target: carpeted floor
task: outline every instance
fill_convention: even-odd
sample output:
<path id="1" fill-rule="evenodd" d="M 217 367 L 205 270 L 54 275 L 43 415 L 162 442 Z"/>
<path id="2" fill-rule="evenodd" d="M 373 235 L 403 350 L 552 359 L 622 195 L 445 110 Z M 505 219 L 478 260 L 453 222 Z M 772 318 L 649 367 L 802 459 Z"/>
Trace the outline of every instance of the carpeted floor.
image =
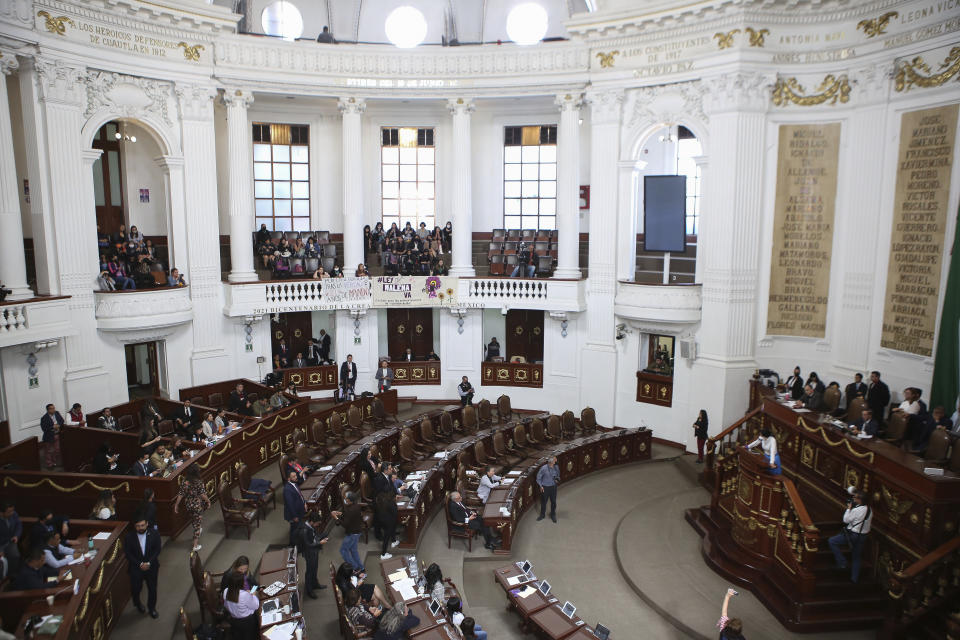
<path id="1" fill-rule="evenodd" d="M 726 583 L 706 567 L 700 557 L 698 536 L 683 519 L 683 509 L 708 502 L 708 494 L 693 481 L 675 450 L 654 445 L 654 461 L 603 471 L 560 487 L 557 523 L 536 520 L 536 510 L 529 511 L 519 522 L 512 558 L 495 556 L 476 543 L 471 554 L 462 541 L 455 539 L 448 550 L 444 519 L 436 513 L 422 536 L 418 557 L 428 564 L 436 561 L 461 590 L 466 610 L 497 640 L 524 637 L 517 625 L 519 617 L 505 610 L 505 596 L 493 581 L 492 570 L 517 559 L 530 559 L 538 576 L 549 579 L 558 597 L 573 602 L 587 623 L 604 622 L 616 640 L 692 638 L 716 638 L 715 624 Z M 160 619 L 155 621 L 128 606 L 119 621 L 113 637 L 183 638 L 176 618 L 182 605 L 195 623 L 199 623 L 199 607 L 191 585 L 188 563 L 189 536 L 167 543 L 161 556 Z M 225 539 L 216 503 L 205 519 L 201 553 L 206 569 L 221 572 L 240 554 L 248 555 L 255 564 L 269 545 L 284 542 L 288 530 L 280 508 L 270 512 L 249 542 L 240 531 Z M 748 638 L 794 638 L 744 589 L 734 603 L 734 614 L 744 619 Z M 303 600 L 309 638 L 333 639 L 339 636 L 335 604 L 328 587 L 317 600 Z M 343 534 L 336 528 L 320 559 L 320 579 L 326 583 L 329 563 L 340 564 L 338 549 Z M 372 542 L 360 547 L 372 579 L 379 581 L 378 550 Z M 859 640 L 873 635 L 852 633 L 817 637 L 832 640 Z M 261 475 L 276 482 L 272 466 Z"/>

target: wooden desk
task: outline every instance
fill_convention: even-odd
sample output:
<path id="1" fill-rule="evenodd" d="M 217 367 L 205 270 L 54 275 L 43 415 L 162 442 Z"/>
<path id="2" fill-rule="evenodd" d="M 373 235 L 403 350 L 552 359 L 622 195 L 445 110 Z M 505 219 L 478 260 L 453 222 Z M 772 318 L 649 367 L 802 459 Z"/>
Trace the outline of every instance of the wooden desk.
<path id="1" fill-rule="evenodd" d="M 414 636 L 419 640 L 460 640 L 462 637 L 459 631 L 455 629 L 452 623 L 446 622 L 422 631 L 408 634 L 412 637 Z"/>
<path id="2" fill-rule="evenodd" d="M 558 602 L 529 616 L 530 622 L 537 627 L 539 635 L 550 640 L 560 640 L 571 635 L 585 624 L 575 614 L 572 619 L 561 613 L 562 603 Z"/>
<path id="3" fill-rule="evenodd" d="M 280 571 L 286 571 L 288 567 L 288 561 L 289 553 L 288 549 L 279 549 L 265 552 L 262 557 L 258 573 L 261 576 Z"/>
<path id="4" fill-rule="evenodd" d="M 304 628 L 302 612 L 304 605 L 298 584 L 299 580 L 296 564 L 292 564 L 295 574 L 295 578 L 292 583 L 287 580 L 288 560 L 291 548 L 285 548 L 265 552 L 262 556 L 259 567 L 259 575 L 261 587 L 256 594 L 261 604 L 260 612 L 261 628 L 260 636 L 262 640 L 266 639 L 266 632 L 274 626 L 294 621 L 300 622 L 300 628 Z M 280 608 L 291 605 L 293 594 L 296 594 L 300 605 L 300 612 L 294 613 L 292 609 L 289 613 L 283 615 L 280 620 L 263 625 L 263 603 L 276 599 L 279 603 Z M 269 596 L 262 591 L 276 581 L 283 581 L 287 585 L 279 592 L 273 596 Z M 304 637 L 308 636 L 304 631 Z"/>
<path id="5" fill-rule="evenodd" d="M 515 587 L 507 592 L 507 597 L 511 607 L 518 612 L 527 626 L 532 615 L 541 610 L 544 609 L 557 602 L 557 598 L 553 596 L 544 596 L 537 589 L 531 594 L 524 598 L 519 597 L 515 592 L 524 587 Z"/>
<path id="6" fill-rule="evenodd" d="M 515 564 L 514 564 L 494 570 L 495 581 L 500 585 L 503 590 L 507 592 L 513 589 L 520 588 L 532 582 L 525 579 L 518 583 L 513 585 L 508 584 L 509 579 L 520 576 L 525 576 Z"/>
<path id="7" fill-rule="evenodd" d="M 653 373 L 642 371 L 636 373 L 637 380 L 636 401 L 642 403 L 646 403 L 668 407 L 672 406 L 673 376 Z"/>
<path id="8" fill-rule="evenodd" d="M 596 636 L 593 628 L 587 625 L 581 625 L 574 633 L 567 637 L 567 640 L 597 640 L 597 636 Z M 612 632 L 608 638 L 613 638 Z"/>
<path id="9" fill-rule="evenodd" d="M 542 388 L 543 384 L 543 365 L 530 363 L 507 363 L 483 362 L 481 366 L 481 386 L 510 386 L 519 387 Z"/>
<path id="10" fill-rule="evenodd" d="M 400 361 L 388 363 L 394 373 L 393 386 L 412 385 L 441 385 L 441 361 L 416 361 L 412 362 Z"/>
<path id="11" fill-rule="evenodd" d="M 407 633 L 408 637 L 413 637 L 436 627 L 440 624 L 439 620 L 432 615 L 429 610 L 430 599 L 426 597 L 418 600 L 407 602 L 408 610 L 414 614 L 421 621 L 418 625 L 408 630 Z M 445 615 L 445 612 L 441 610 L 441 615 Z"/>
<path id="12" fill-rule="evenodd" d="M 337 388 L 339 368 L 335 365 L 316 366 L 282 369 L 283 379 L 282 385 L 285 390 L 291 384 L 295 384 L 298 391 L 309 391 L 332 390 Z"/>

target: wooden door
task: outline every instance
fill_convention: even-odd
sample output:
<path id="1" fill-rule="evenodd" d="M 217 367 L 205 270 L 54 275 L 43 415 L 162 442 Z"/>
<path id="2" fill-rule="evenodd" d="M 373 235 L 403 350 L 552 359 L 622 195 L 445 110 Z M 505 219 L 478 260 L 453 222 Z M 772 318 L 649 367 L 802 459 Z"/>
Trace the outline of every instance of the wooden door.
<path id="1" fill-rule="evenodd" d="M 312 336 L 312 317 L 309 311 L 291 312 L 279 314 L 278 320 L 271 319 L 271 330 L 272 352 L 278 355 L 280 340 L 284 339 L 289 351 L 288 359 L 291 365 L 298 352 L 302 352 L 305 359 L 307 358 L 306 348 L 307 342 Z"/>
<path id="2" fill-rule="evenodd" d="M 159 381 L 160 383 L 157 342 L 151 342 L 147 344 L 148 368 L 150 378 L 149 383 L 152 392 L 155 397 L 160 395 Z"/>
<path id="3" fill-rule="evenodd" d="M 109 234 L 115 233 L 124 222 L 124 210 L 122 176 L 122 153 L 120 143 L 115 137 L 120 128 L 117 122 L 107 122 L 98 132 L 92 143 L 93 148 L 102 150 L 101 157 L 94 163 L 92 175 L 96 205 L 96 220 L 101 232 Z"/>
<path id="4" fill-rule="evenodd" d="M 412 309 L 387 309 L 388 335 L 388 355 L 393 359 L 400 359 L 407 348 L 411 349 L 414 356 L 419 359 L 423 360 L 433 348 L 433 314 L 432 309 L 416 308 Z"/>
<path id="5" fill-rule="evenodd" d="M 543 360 L 543 344 L 544 312 L 535 310 L 508 310 L 505 323 L 506 331 L 506 360 L 508 361 L 514 356 L 523 356 L 528 363 L 539 362 Z"/>

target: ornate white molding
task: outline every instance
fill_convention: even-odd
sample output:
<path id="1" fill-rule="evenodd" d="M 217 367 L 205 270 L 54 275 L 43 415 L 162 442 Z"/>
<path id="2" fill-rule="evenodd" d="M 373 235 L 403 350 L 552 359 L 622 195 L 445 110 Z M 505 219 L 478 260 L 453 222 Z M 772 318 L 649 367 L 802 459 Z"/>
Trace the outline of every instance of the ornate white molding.
<path id="1" fill-rule="evenodd" d="M 253 103 L 254 99 L 252 92 L 246 89 L 232 88 L 225 88 L 223 92 L 222 99 L 223 103 L 228 107 L 241 107 L 245 109 L 249 107 Z"/>
<path id="2" fill-rule="evenodd" d="M 588 91 L 585 96 L 585 102 L 590 106 L 590 121 L 591 125 L 611 124 L 618 124 L 620 120 L 625 96 L 623 90 L 611 90 L 607 91 Z"/>
<path id="3" fill-rule="evenodd" d="M 892 80 L 896 63 L 893 59 L 879 63 L 867 65 L 854 70 L 851 76 L 851 84 L 855 85 L 857 90 L 854 95 L 857 104 L 868 105 L 886 102 L 890 97 L 893 85 Z"/>
<path id="4" fill-rule="evenodd" d="M 14 53 L 8 50 L 0 50 L 0 73 L 5 76 L 11 74 L 19 68 L 19 63 Z"/>
<path id="5" fill-rule="evenodd" d="M 733 111 L 766 111 L 771 102 L 771 91 L 775 81 L 775 74 L 739 71 L 703 79 L 704 112 L 708 115 Z"/>
<path id="6" fill-rule="evenodd" d="M 33 21 L 33 4 L 32 0 L 3 0 L 0 4 L 0 20 L 11 22 L 23 27 L 28 27 L 32 25 Z"/>
<path id="7" fill-rule="evenodd" d="M 58 60 L 51 60 L 42 58 L 35 60 L 36 79 L 41 101 L 49 103 L 55 103 L 82 106 L 86 100 L 85 68 L 72 66 Z"/>
<path id="8" fill-rule="evenodd" d="M 699 322 L 701 318 L 702 293 L 700 285 L 679 285 L 675 286 L 655 285 L 643 285 L 624 282 L 618 282 L 616 286 L 615 314 L 622 318 L 660 327 L 672 327 L 671 333 L 677 333 L 683 329 L 682 325 L 691 325 Z"/>
<path id="9" fill-rule="evenodd" d="M 179 288 L 121 292 L 95 292 L 96 303 L 95 312 L 98 328 L 104 331 L 154 330 L 163 327 L 171 327 L 191 321 L 193 308 L 191 300 L 189 287 Z"/>
<path id="10" fill-rule="evenodd" d="M 169 102 L 172 96 L 173 83 L 140 77 L 102 71 L 92 70 L 87 73 L 86 80 L 87 103 L 84 116 L 88 117 L 100 110 L 114 111 L 121 116 L 144 119 L 150 116 L 172 126 L 169 110 Z"/>
<path id="11" fill-rule="evenodd" d="M 364 99 L 355 97 L 347 97 L 338 99 L 338 109 L 342 115 L 346 115 L 350 114 L 357 115 L 362 115 L 366 108 L 366 102 Z"/>
<path id="12" fill-rule="evenodd" d="M 178 83 L 175 88 L 179 113 L 181 120 L 208 121 L 213 118 L 213 101 L 218 95 L 218 90 L 212 86 L 185 85 Z"/>
<path id="13" fill-rule="evenodd" d="M 709 120 L 703 109 L 704 84 L 700 81 L 689 81 L 636 89 L 629 92 L 625 119 L 628 130 L 641 126 L 644 122 L 667 123 L 680 123 L 689 122 L 690 117 L 695 118 L 700 124 L 707 125 Z"/>
<path id="14" fill-rule="evenodd" d="M 475 111 L 476 105 L 472 99 L 460 97 L 462 98 L 449 98 L 447 101 L 447 108 L 451 115 L 470 115 Z"/>
<path id="15" fill-rule="evenodd" d="M 556 95 L 554 103 L 559 109 L 561 113 L 565 111 L 579 111 L 583 101 L 581 93 L 564 93 Z"/>

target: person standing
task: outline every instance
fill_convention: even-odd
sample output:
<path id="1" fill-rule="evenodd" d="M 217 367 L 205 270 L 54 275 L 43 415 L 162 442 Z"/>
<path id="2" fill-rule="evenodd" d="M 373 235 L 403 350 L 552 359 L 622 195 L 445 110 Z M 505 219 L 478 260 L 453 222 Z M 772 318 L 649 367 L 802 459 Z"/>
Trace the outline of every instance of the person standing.
<path id="1" fill-rule="evenodd" d="M 557 486 L 560 480 L 560 472 L 556 465 L 557 461 L 557 456 L 551 456 L 546 464 L 540 468 L 537 474 L 536 481 L 541 489 L 541 510 L 537 521 L 544 520 L 547 501 L 549 499 L 551 507 L 550 519 L 557 524 L 556 510 L 557 496 Z"/>
<path id="2" fill-rule="evenodd" d="M 865 398 L 867 393 L 867 386 L 863 381 L 863 375 L 857 372 L 854 377 L 854 381 L 846 386 L 845 393 L 846 407 L 849 408 L 854 400 L 858 397 Z"/>
<path id="3" fill-rule="evenodd" d="M 289 524 L 289 534 L 288 538 L 289 546 L 294 546 L 295 542 L 295 533 L 300 521 L 306 516 L 306 501 L 299 488 L 298 481 L 298 475 L 296 471 L 290 470 L 287 474 L 287 481 L 284 485 L 283 491 L 284 511 L 284 518 Z"/>
<path id="4" fill-rule="evenodd" d="M 18 544 L 22 534 L 22 523 L 13 503 L 8 501 L 0 501 L 0 551 L 6 563 L 6 575 L 16 575 L 19 569 L 20 553 Z"/>
<path id="5" fill-rule="evenodd" d="M 362 507 L 357 503 L 356 496 L 353 492 L 348 491 L 344 496 L 344 506 L 342 512 L 331 512 L 337 521 L 344 527 L 344 538 L 339 550 L 342 558 L 356 570 L 366 572 L 358 551 L 358 544 L 363 525 Z"/>
<path id="6" fill-rule="evenodd" d="M 193 528 L 193 551 L 199 551 L 201 547 L 199 540 L 202 529 L 202 515 L 211 505 L 197 467 L 192 465 L 184 472 L 185 480 L 181 486 L 173 505 L 173 512 L 177 514 L 181 499 L 185 504 L 185 509 L 190 517 Z"/>
<path id="7" fill-rule="evenodd" d="M 393 381 L 394 375 L 393 369 L 388 364 L 387 360 L 382 360 L 375 376 L 375 377 L 378 382 L 378 392 L 382 392 L 390 390 Z"/>
<path id="8" fill-rule="evenodd" d="M 331 339 L 325 330 L 321 329 L 319 335 L 320 335 L 319 342 L 319 356 L 320 364 L 329 361 Z"/>
<path id="9" fill-rule="evenodd" d="M 346 361 L 342 363 L 340 370 L 340 380 L 345 392 L 351 396 L 354 395 L 355 387 L 357 376 L 357 367 L 353 360 L 352 354 L 348 354 Z"/>
<path id="10" fill-rule="evenodd" d="M 761 430 L 760 434 L 756 440 L 747 445 L 747 450 L 751 449 L 759 444 L 762 448 L 764 455 L 768 456 L 769 473 L 776 475 L 781 474 L 780 457 L 778 451 L 778 446 L 777 441 L 769 427 L 764 426 Z"/>
<path id="11" fill-rule="evenodd" d="M 242 575 L 236 572 L 230 575 L 227 588 L 222 593 L 224 607 L 230 615 L 229 621 L 231 632 L 231 637 L 235 640 L 256 640 L 259 636 L 259 618 L 258 613 L 260 604 L 258 598 L 248 590 L 244 588 Z"/>
<path id="12" fill-rule="evenodd" d="M 881 380 L 879 371 L 872 371 L 870 375 L 870 382 L 867 388 L 866 397 L 866 401 L 868 405 L 873 411 L 873 415 L 878 421 L 882 422 L 885 418 L 887 406 L 890 404 L 890 394 L 889 387 Z"/>
<path id="13" fill-rule="evenodd" d="M 399 544 L 393 542 L 397 524 L 398 510 L 394 492 L 381 492 L 376 496 L 375 503 L 375 514 L 382 532 L 381 555 L 381 560 L 386 560 L 392 557 L 388 550 L 392 546 Z"/>
<path id="14" fill-rule="evenodd" d="M 858 580 L 860 570 L 862 550 L 867 535 L 870 531 L 872 522 L 872 512 L 870 508 L 865 502 L 865 494 L 859 490 L 851 489 L 850 495 L 847 501 L 846 508 L 842 518 L 844 525 L 843 531 L 827 539 L 829 546 L 834 555 L 837 567 L 844 569 L 848 566 L 841 546 L 849 545 L 852 554 L 851 579 L 855 584 Z"/>
<path id="15" fill-rule="evenodd" d="M 489 343 L 486 348 L 486 360 L 491 361 L 492 359 L 501 355 L 500 349 L 500 345 L 498 342 L 496 337 L 492 337 Z"/>
<path id="16" fill-rule="evenodd" d="M 295 532 L 295 542 L 298 548 L 303 555 L 306 563 L 305 591 L 309 598 L 316 599 L 315 590 L 327 588 L 318 580 L 319 553 L 323 545 L 327 542 L 328 538 L 321 538 L 318 529 L 321 525 L 321 519 L 317 511 L 310 511 L 303 522 L 302 520 Z"/>
<path id="17" fill-rule="evenodd" d="M 462 381 L 458 386 L 458 390 L 461 400 L 462 406 L 472 406 L 472 401 L 474 396 L 475 390 L 473 386 L 469 381 L 467 376 L 463 376 Z"/>
<path id="18" fill-rule="evenodd" d="M 141 603 L 140 596 L 143 585 L 147 585 L 147 608 L 152 619 L 158 618 L 158 613 L 156 609 L 159 566 L 158 560 L 161 549 L 160 535 L 153 529 L 149 527 L 146 519 L 142 512 L 138 512 L 134 517 L 133 523 L 134 529 L 127 532 L 124 542 L 124 549 L 128 563 L 128 571 L 131 583 L 131 598 L 136 609 L 142 614 L 146 611 Z"/>
<path id="19" fill-rule="evenodd" d="M 728 615 L 729 602 L 732 597 L 739 594 L 733 589 L 728 589 L 724 599 L 721 612 L 721 616 L 716 625 L 721 630 L 720 635 L 720 640 L 743 640 L 742 630 L 743 626 L 740 618 L 729 618 Z"/>
<path id="20" fill-rule="evenodd" d="M 798 400 L 803 394 L 804 381 L 801 374 L 801 370 L 799 366 L 796 366 L 793 371 L 792 375 L 788 377 L 785 384 L 787 391 L 790 395 L 791 399 Z"/>
<path id="21" fill-rule="evenodd" d="M 64 420 L 62 416 L 56 409 L 54 404 L 51 403 L 46 405 L 46 413 L 41 417 L 40 425 L 43 433 L 42 437 L 45 465 L 47 469 L 53 469 L 59 462 L 61 457 L 60 450 L 60 441 L 59 434 L 64 425 Z"/>
<path id="22" fill-rule="evenodd" d="M 701 409 L 693 427 L 697 441 L 697 446 L 698 456 L 697 463 L 700 464 L 704 462 L 704 446 L 708 438 L 708 418 L 706 410 Z"/>

